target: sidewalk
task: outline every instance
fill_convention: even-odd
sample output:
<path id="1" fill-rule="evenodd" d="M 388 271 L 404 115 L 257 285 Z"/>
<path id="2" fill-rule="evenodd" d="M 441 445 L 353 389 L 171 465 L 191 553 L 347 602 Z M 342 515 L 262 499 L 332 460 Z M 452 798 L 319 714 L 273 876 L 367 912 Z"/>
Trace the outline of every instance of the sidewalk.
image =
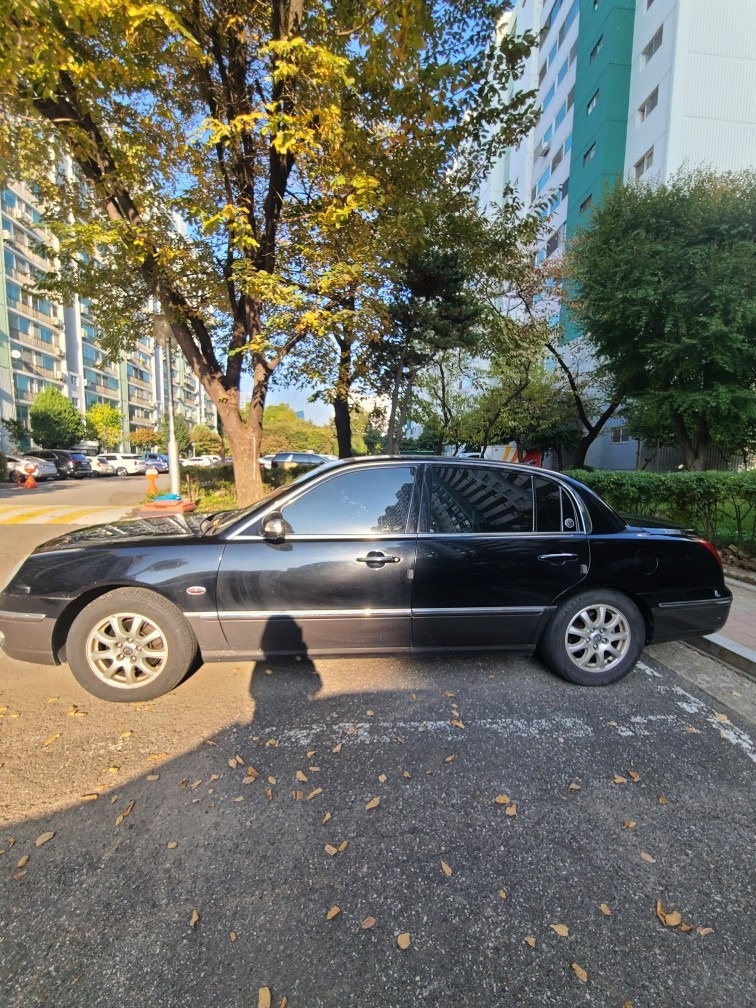
<path id="1" fill-rule="evenodd" d="M 756 585 L 727 576 L 726 581 L 733 594 L 732 606 L 728 620 L 722 632 L 704 637 L 693 638 L 688 641 L 693 647 L 735 667 L 756 679 Z"/>

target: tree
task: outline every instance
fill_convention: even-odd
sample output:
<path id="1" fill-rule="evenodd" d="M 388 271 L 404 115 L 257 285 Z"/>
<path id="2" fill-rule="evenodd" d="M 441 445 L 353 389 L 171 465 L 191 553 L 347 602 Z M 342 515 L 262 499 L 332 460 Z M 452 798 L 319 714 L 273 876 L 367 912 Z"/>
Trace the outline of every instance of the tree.
<path id="1" fill-rule="evenodd" d="M 129 437 L 129 441 L 133 451 L 150 451 L 153 447 L 160 439 L 160 434 L 155 430 L 147 428 L 139 428 L 130 430 Z"/>
<path id="2" fill-rule="evenodd" d="M 123 435 L 123 415 L 121 411 L 112 405 L 101 403 L 95 403 L 87 411 L 85 418 L 88 430 L 91 431 L 103 450 L 112 450 L 121 442 Z"/>
<path id="3" fill-rule="evenodd" d="M 207 454 L 219 454 L 222 446 L 221 436 L 216 432 L 212 430 L 205 424 L 196 424 L 190 430 L 189 435 L 196 455 Z"/>
<path id="4" fill-rule="evenodd" d="M 191 440 L 189 426 L 186 419 L 182 414 L 176 413 L 174 417 L 174 429 L 177 446 L 179 452 L 187 453 L 191 451 Z M 159 443 L 162 451 L 167 451 L 169 439 L 169 427 L 168 416 L 164 415 L 161 420 L 159 428 L 159 434 L 156 438 L 153 434 L 153 439 Z"/>
<path id="5" fill-rule="evenodd" d="M 37 444 L 44 448 L 70 448 L 81 440 L 85 433 L 85 421 L 68 399 L 55 386 L 49 386 L 37 395 L 29 410 L 30 430 L 32 437 Z"/>
<path id="6" fill-rule="evenodd" d="M 629 400 L 634 434 L 674 441 L 689 469 L 701 469 L 712 450 L 724 455 L 756 447 L 756 172 L 720 175 L 701 171 L 680 173 L 659 188 L 636 182 L 620 183 L 609 192 L 573 243 L 568 256 L 568 274 L 572 287 L 570 307 L 573 316 L 613 372 L 619 397 Z"/>
<path id="7" fill-rule="evenodd" d="M 330 426 L 319 426 L 299 417 L 287 404 L 278 404 L 266 407 L 263 440 L 263 452 L 273 454 L 279 451 L 309 451 L 331 454 L 335 446 L 334 432 Z"/>
<path id="8" fill-rule="evenodd" d="M 19 450 L 24 440 L 29 436 L 29 432 L 23 422 L 17 419 L 3 419 L 2 423 L 8 433 L 12 444 Z"/>
<path id="9" fill-rule="evenodd" d="M 533 119 L 532 93 L 508 89 L 535 39 L 501 33 L 489 48 L 498 11 L 484 0 L 367 0 L 271 0 L 250 5 L 232 1 L 114 4 L 107 0 L 61 0 L 47 5 L 8 0 L 0 30 L 0 146 L 10 171 L 33 182 L 51 211 L 45 222 L 56 233 L 61 270 L 51 289 L 87 296 L 106 351 L 116 358 L 149 328 L 148 298 L 168 317 L 174 340 L 215 405 L 233 453 L 238 503 L 245 504 L 263 494 L 258 462 L 266 395 L 275 372 L 301 342 L 327 338 L 335 314 L 350 310 L 350 295 L 362 285 L 361 266 L 373 264 L 345 253 L 324 260 L 322 249 L 357 222 L 393 221 L 396 245 L 412 240 L 424 216 L 421 194 L 446 173 L 463 138 L 476 145 L 478 167 Z M 70 156 L 73 172 L 51 172 L 49 150 Z M 240 410 L 242 377 L 252 381 L 252 403 L 245 421 Z"/>

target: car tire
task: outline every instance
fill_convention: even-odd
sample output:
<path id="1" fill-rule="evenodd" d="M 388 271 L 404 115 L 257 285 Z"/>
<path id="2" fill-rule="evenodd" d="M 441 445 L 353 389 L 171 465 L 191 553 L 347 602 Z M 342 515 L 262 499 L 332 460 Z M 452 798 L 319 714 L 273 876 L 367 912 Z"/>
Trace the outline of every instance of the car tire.
<path id="1" fill-rule="evenodd" d="M 69 632 L 66 645 L 66 661 L 79 684 L 92 695 L 108 701 L 131 702 L 150 700 L 170 691 L 183 679 L 194 664 L 198 649 L 194 635 L 181 613 L 170 601 L 145 588 L 121 588 L 110 591 L 89 604 L 75 619 Z"/>
<path id="2" fill-rule="evenodd" d="M 116 467 L 116 475 L 119 477 L 124 477 L 128 475 L 127 469 L 123 467 Z"/>
<path id="3" fill-rule="evenodd" d="M 627 596 L 611 590 L 595 590 L 572 597 L 561 605 L 546 627 L 539 642 L 538 653 L 551 669 L 566 680 L 579 685 L 607 685 L 618 681 L 631 671 L 638 660 L 645 644 L 646 628 L 644 619 L 635 603 Z"/>

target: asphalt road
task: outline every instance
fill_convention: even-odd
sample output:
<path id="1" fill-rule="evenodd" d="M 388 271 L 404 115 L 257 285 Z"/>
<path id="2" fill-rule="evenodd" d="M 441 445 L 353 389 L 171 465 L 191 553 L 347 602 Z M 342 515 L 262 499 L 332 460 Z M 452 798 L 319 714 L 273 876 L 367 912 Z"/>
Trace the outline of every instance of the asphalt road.
<path id="1" fill-rule="evenodd" d="M 754 1004 L 754 751 L 744 689 L 737 680 L 716 701 L 680 676 L 703 662 L 713 680 L 721 667 L 679 645 L 652 650 L 632 675 L 612 688 L 584 689 L 561 682 L 532 659 L 460 657 L 408 661 L 394 658 L 205 666 L 169 696 L 137 706 L 106 704 L 83 693 L 67 671 L 0 660 L 0 998 L 3 1008 L 148 1005 L 155 1008 L 244 1008 L 267 1003 L 298 1008 L 534 1007 L 745 1008 Z M 39 539 L 62 531 L 35 526 Z"/>

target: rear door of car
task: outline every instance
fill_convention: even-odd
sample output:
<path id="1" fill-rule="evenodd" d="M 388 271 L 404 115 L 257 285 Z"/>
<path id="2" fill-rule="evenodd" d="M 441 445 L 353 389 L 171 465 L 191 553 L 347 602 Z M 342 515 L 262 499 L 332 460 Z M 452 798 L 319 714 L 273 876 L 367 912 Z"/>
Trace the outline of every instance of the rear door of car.
<path id="1" fill-rule="evenodd" d="M 271 654 L 282 653 L 371 652 L 409 649 L 411 641 L 411 595 L 416 543 L 416 465 L 398 462 L 392 465 L 361 466 L 327 475 L 296 490 L 280 508 L 286 531 L 281 541 L 262 538 L 260 518 L 233 534 L 224 550 L 218 577 L 218 607 L 220 621 L 230 647 L 241 652 Z"/>
<path id="2" fill-rule="evenodd" d="M 526 467 L 488 466 L 481 462 L 453 462 L 428 464 L 422 499 L 413 594 L 413 646 L 419 649 L 523 646 L 532 643 L 551 606 L 560 596 L 584 580 L 590 564 L 589 543 L 571 495 L 555 478 Z"/>

